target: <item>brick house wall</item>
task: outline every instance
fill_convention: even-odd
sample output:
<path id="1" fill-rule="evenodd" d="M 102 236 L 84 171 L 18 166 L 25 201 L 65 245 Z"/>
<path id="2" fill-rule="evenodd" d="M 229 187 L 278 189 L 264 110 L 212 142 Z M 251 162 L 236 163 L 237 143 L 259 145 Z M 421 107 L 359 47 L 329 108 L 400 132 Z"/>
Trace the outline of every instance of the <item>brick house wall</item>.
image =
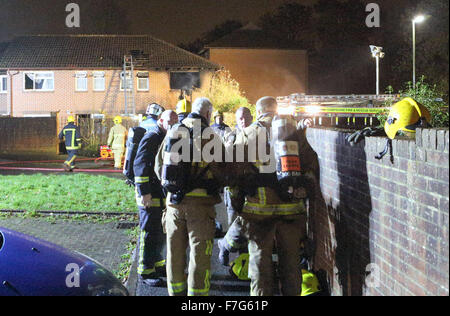
<path id="1" fill-rule="evenodd" d="M 307 131 L 308 140 L 317 154 L 320 165 L 320 188 L 310 210 L 315 219 L 314 232 L 316 243 L 316 254 L 314 260 L 314 267 L 320 277 L 326 280 L 333 295 L 448 295 L 449 277 L 449 166 L 449 130 L 418 129 L 415 140 L 398 139 L 393 141 L 394 164 L 390 162 L 388 153 L 381 161 L 374 158 L 384 147 L 387 138 L 371 137 L 352 147 L 345 140 L 346 133 L 339 130 L 312 128 Z"/>
<path id="2" fill-rule="evenodd" d="M 293 93 L 307 93 L 308 89 L 308 58 L 306 50 L 276 49 L 260 49 L 222 48 L 209 48 L 208 55 L 209 60 L 224 67 L 229 71 L 234 79 L 239 82 L 241 90 L 245 92 L 246 96 L 253 105 L 260 97 L 268 95 L 276 96 L 285 95 L 289 95 Z"/>
<path id="3" fill-rule="evenodd" d="M 121 70 L 105 70 L 105 91 L 93 91 L 93 85 L 92 70 L 79 69 L 77 70 L 54 70 L 54 91 L 45 92 L 29 91 L 24 91 L 24 70 L 12 77 L 13 97 L 13 116 L 18 117 L 33 114 L 46 114 L 58 111 L 63 122 L 68 112 L 79 114 L 104 113 L 112 115 L 124 113 L 124 92 L 120 90 L 120 76 Z M 137 91 L 136 74 L 139 71 L 135 71 L 134 80 L 135 93 L 136 113 L 143 113 L 149 103 L 156 102 L 168 109 L 174 109 L 181 91 L 170 89 L 169 71 L 149 71 L 149 91 Z M 77 71 L 88 71 L 88 91 L 84 92 L 76 91 L 75 84 L 75 75 Z M 9 108 L 10 88 L 8 94 L 0 94 L 0 114 L 6 114 Z M 201 75 L 201 83 L 202 87 L 209 84 L 213 72 L 203 71 Z M 197 98 L 198 94 L 194 89 L 193 99 Z M 128 104 L 128 113 L 131 113 L 131 106 Z"/>

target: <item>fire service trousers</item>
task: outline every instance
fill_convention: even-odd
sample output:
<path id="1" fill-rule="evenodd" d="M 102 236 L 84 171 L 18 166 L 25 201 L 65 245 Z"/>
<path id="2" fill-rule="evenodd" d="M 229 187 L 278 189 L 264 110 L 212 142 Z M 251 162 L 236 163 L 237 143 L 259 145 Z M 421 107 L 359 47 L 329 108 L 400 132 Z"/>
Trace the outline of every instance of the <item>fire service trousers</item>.
<path id="1" fill-rule="evenodd" d="M 304 237 L 306 233 L 306 215 L 303 214 L 299 215 L 283 216 L 271 217 L 263 219 L 245 218 L 249 240 L 249 275 L 251 279 L 251 296 L 273 296 L 274 274 L 272 255 L 275 245 L 278 255 L 278 275 L 280 279 L 281 287 L 281 294 L 288 296 L 299 296 L 301 292 L 302 277 L 300 269 L 300 242 Z"/>
<path id="2" fill-rule="evenodd" d="M 147 208 L 139 205 L 140 228 L 141 230 L 139 241 L 139 255 L 138 274 L 143 275 L 148 275 L 156 272 L 157 267 L 158 268 L 164 267 L 166 256 L 166 238 L 164 234 L 161 222 L 163 209 L 160 207 L 153 207 Z"/>
<path id="3" fill-rule="evenodd" d="M 177 205 L 170 203 L 170 194 L 167 200 L 167 209 L 165 217 L 165 225 L 167 236 L 167 283 L 169 295 L 174 296 L 205 296 L 209 295 L 211 271 L 210 267 L 211 263 L 211 258 L 215 232 L 215 212 L 214 205 L 218 202 L 208 197 L 185 197 L 181 203 Z M 190 247 L 189 264 L 187 280 L 185 274 L 185 269 L 187 262 L 186 250 Z"/>
<path id="4" fill-rule="evenodd" d="M 117 148 L 112 148 L 112 150 L 114 158 L 114 167 L 118 169 L 121 169 L 122 167 L 122 161 L 125 153 L 125 149 L 124 147 L 121 147 Z"/>

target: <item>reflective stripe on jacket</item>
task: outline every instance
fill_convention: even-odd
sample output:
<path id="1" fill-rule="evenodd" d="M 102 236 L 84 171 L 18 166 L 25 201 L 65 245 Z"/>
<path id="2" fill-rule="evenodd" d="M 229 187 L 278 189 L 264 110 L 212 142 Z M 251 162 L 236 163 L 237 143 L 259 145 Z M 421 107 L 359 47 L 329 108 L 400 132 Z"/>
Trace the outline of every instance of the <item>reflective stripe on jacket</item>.
<path id="1" fill-rule="evenodd" d="M 79 127 L 77 126 L 73 123 L 69 123 L 62 129 L 59 135 L 59 139 L 65 139 L 65 145 L 67 150 L 76 150 L 81 148 L 81 135 Z"/>

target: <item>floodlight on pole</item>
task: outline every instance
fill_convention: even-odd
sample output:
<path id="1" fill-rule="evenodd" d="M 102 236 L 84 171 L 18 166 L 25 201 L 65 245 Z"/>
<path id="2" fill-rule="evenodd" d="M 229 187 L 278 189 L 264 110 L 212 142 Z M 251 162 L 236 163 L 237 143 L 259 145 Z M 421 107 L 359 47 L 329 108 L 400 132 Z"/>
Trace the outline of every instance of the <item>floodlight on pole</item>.
<path id="1" fill-rule="evenodd" d="M 415 38 L 415 24 L 420 23 L 421 23 L 425 20 L 425 16 L 423 15 L 417 15 L 412 21 L 412 30 L 413 48 L 413 86 L 415 89 L 416 77 L 416 73 L 415 66 L 416 60 L 415 62 L 416 57 Z"/>
<path id="2" fill-rule="evenodd" d="M 370 45 L 370 48 L 372 55 L 376 60 L 376 95 L 379 95 L 379 59 L 385 58 L 384 57 L 385 53 L 383 52 L 382 51 L 383 48 L 378 46 Z"/>

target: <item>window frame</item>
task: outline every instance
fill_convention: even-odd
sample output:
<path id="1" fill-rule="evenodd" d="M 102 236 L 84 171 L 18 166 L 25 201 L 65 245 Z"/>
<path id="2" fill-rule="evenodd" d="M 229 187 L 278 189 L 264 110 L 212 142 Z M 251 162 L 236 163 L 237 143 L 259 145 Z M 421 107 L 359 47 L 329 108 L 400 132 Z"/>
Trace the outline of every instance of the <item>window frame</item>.
<path id="1" fill-rule="evenodd" d="M 136 85 L 137 91 L 146 92 L 150 91 L 149 72 L 138 72 L 136 77 L 137 77 L 136 81 Z M 146 89 L 141 89 L 139 88 L 139 84 L 140 80 L 145 80 L 146 82 Z"/>
<path id="2" fill-rule="evenodd" d="M 75 91 L 78 92 L 88 92 L 88 72 L 86 71 L 77 71 L 75 74 Z M 78 85 L 78 80 L 80 79 L 85 79 L 85 89 L 80 89 Z M 84 77 L 79 77 L 80 75 L 84 75 Z"/>
<path id="3" fill-rule="evenodd" d="M 53 71 L 27 71 L 23 72 L 23 91 L 26 92 L 54 92 L 55 90 L 55 75 Z M 33 89 L 26 89 L 26 78 L 27 74 L 33 74 L 34 76 L 37 74 L 51 74 L 53 82 L 52 89 L 36 89 L 35 86 L 35 78 L 33 78 Z"/>
<path id="4" fill-rule="evenodd" d="M 93 71 L 92 73 L 93 81 L 92 83 L 94 92 L 104 92 L 106 89 L 106 72 L 104 71 Z M 101 78 L 103 83 L 102 87 L 104 87 L 101 89 L 96 89 L 95 83 L 97 79 L 98 81 L 100 77 Z"/>
<path id="5" fill-rule="evenodd" d="M 0 94 L 7 94 L 8 92 L 8 75 L 0 75 Z M 3 85 L 3 80 L 6 79 L 6 90 L 5 87 Z"/>
<path id="6" fill-rule="evenodd" d="M 120 79 L 120 91 L 125 91 L 124 86 L 125 79 L 131 83 L 131 86 L 133 86 L 133 73 L 132 75 L 131 71 L 126 71 L 131 74 L 129 76 L 125 75 L 124 77 L 124 71 L 121 71 L 120 75 L 119 73 Z M 132 89 L 131 87 L 127 87 L 126 91 L 132 91 Z"/>

